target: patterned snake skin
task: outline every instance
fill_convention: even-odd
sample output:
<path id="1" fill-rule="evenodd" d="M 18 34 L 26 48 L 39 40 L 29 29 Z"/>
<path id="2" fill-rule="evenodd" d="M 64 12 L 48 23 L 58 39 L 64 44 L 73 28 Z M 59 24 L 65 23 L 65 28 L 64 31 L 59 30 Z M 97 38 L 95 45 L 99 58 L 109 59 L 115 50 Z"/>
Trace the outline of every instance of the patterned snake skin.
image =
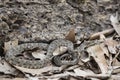
<path id="1" fill-rule="evenodd" d="M 59 55 L 54 57 L 53 60 L 54 64 L 58 66 L 65 65 L 74 65 L 78 63 L 79 59 L 79 58 L 78 54 L 74 51 L 69 51 L 63 55 Z"/>
<path id="2" fill-rule="evenodd" d="M 74 51 L 74 47 L 72 42 L 67 40 L 61 39 L 57 39 L 59 40 L 54 40 L 53 43 L 52 41 L 48 47 L 48 44 L 42 43 L 27 43 L 21 44 L 8 50 L 6 53 L 5 58 L 10 64 L 26 68 L 35 69 L 37 69 L 42 68 L 46 66 L 50 63 L 52 63 L 51 60 L 52 59 L 55 64 L 60 66 L 63 65 L 73 65 L 77 63 L 78 61 L 78 55 L 73 52 Z M 24 59 L 26 58 L 19 56 L 23 54 L 26 50 L 29 55 L 28 51 L 29 52 L 30 51 L 34 51 L 37 47 L 40 51 L 41 50 L 47 51 L 46 57 L 43 59 L 37 59 L 39 60 L 33 59 Z M 68 47 L 68 49 L 67 53 L 63 54 L 64 55 L 59 55 L 55 57 L 53 56 L 53 52 L 54 52 L 56 48 L 61 47 L 59 46 L 64 46 Z M 69 61 L 65 59 L 63 61 L 62 58 L 64 57 L 71 57 Z M 57 63 L 59 64 L 56 64 Z"/>
<path id="3" fill-rule="evenodd" d="M 16 0 L 17 2 L 24 3 L 33 3 L 44 4 L 48 2 L 45 0 Z"/>
<path id="4" fill-rule="evenodd" d="M 59 40 L 53 40 L 55 41 L 51 42 L 48 48 L 47 55 L 50 57 L 54 56 L 53 55 L 53 53 L 58 47 L 63 46 L 67 47 L 68 49 L 73 51 L 74 47 L 72 42 L 67 40 L 61 39 L 57 39 Z"/>
<path id="5" fill-rule="evenodd" d="M 34 69 L 41 68 L 48 64 L 50 62 L 49 58 L 45 58 L 44 60 L 30 60 L 24 59 L 20 57 L 15 57 L 18 55 L 22 54 L 22 52 L 29 49 L 30 50 L 34 49 L 35 48 L 40 48 L 38 49 L 42 50 L 40 49 L 47 50 L 48 45 L 43 43 L 24 43 L 26 44 L 22 44 L 12 48 L 13 49 L 9 49 L 6 53 L 5 59 L 11 64 L 18 66 L 22 66 L 21 67 Z"/>
<path id="6" fill-rule="evenodd" d="M 67 40 L 60 39 L 58 40 L 54 40 L 50 45 L 48 48 L 48 50 L 47 54 L 49 57 L 53 56 L 53 51 L 54 53 L 55 49 L 61 46 L 69 47 L 68 48 L 68 49 L 66 53 L 58 55 L 53 57 L 53 61 L 55 65 L 59 66 L 64 65 L 73 65 L 77 63 L 78 63 L 78 56 L 76 52 L 75 54 L 73 43 L 72 42 Z"/>

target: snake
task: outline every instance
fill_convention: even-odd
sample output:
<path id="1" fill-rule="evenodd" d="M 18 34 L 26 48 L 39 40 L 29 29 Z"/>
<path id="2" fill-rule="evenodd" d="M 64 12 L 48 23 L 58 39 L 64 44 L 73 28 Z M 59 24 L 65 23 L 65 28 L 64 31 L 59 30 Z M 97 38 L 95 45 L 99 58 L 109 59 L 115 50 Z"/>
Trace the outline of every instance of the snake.
<path id="1" fill-rule="evenodd" d="M 65 46 L 68 47 L 68 52 L 69 54 L 65 55 L 67 54 L 64 55 L 64 54 L 61 56 L 56 56 L 60 58 L 56 59 L 56 58 L 53 59 L 55 63 L 59 63 L 56 65 L 72 65 L 76 63 L 77 61 L 76 57 L 77 55 L 75 56 L 74 57 L 73 52 L 71 54 L 71 50 L 72 51 L 74 51 L 74 47 L 72 42 L 68 40 L 60 39 L 57 40 L 55 40 L 48 45 L 47 43 L 25 43 L 18 45 L 15 47 L 13 47 L 6 51 L 5 59 L 11 64 L 13 65 L 22 67 L 32 69 L 39 69 L 44 67 L 48 65 L 48 64 L 52 64 L 52 60 L 50 60 L 54 57 L 53 53 L 57 47 L 61 46 Z M 26 59 L 20 56 L 26 51 L 28 52 L 28 51 L 32 52 L 30 51 L 35 51 L 35 49 L 39 49 L 42 50 L 47 51 L 45 56 L 47 56 L 43 59 Z M 69 61 L 61 61 L 61 58 L 65 56 L 69 56 L 70 54 L 73 57 L 73 60 L 68 62 Z"/>
<path id="2" fill-rule="evenodd" d="M 75 51 L 70 51 L 72 50 L 69 51 L 68 49 L 68 53 L 67 51 L 64 55 L 58 55 L 53 58 L 53 61 L 56 66 L 69 65 L 73 65 L 77 64 L 79 60 L 79 56 L 78 55 Z"/>
<path id="3" fill-rule="evenodd" d="M 17 57 L 17 55 L 21 55 L 23 51 L 24 52 L 26 50 L 32 50 L 36 48 L 39 48 L 41 50 L 47 50 L 48 44 L 44 43 L 23 43 L 25 44 L 21 44 L 15 47 L 13 47 L 8 50 L 7 51 L 5 57 L 5 58 L 9 63 L 13 65 L 22 67 L 26 68 L 35 69 L 41 68 L 48 64 L 50 61 L 48 57 L 46 57 L 46 58 L 42 60 L 40 59 L 41 60 L 37 60 L 31 59 L 33 60 L 26 59 L 20 58 L 22 57 Z"/>
<path id="4" fill-rule="evenodd" d="M 53 57 L 53 61 L 55 65 L 59 66 L 64 65 L 73 65 L 78 63 L 78 55 L 79 54 L 75 53 L 74 48 L 74 46 L 72 42 L 68 40 L 63 39 L 59 39 L 57 40 L 53 40 L 55 41 L 51 42 L 50 46 L 48 48 L 48 52 L 47 53 L 49 57 L 53 56 L 53 52 L 56 51 L 54 50 L 61 46 L 64 46 L 68 48 L 66 53 L 58 55 Z M 70 58 L 68 59 L 63 59 L 65 58 Z"/>

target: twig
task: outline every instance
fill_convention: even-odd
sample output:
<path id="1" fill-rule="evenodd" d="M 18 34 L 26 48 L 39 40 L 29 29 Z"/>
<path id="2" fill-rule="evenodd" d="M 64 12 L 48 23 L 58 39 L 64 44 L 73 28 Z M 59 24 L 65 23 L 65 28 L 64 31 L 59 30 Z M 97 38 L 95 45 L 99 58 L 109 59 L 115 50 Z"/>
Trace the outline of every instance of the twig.
<path id="1" fill-rule="evenodd" d="M 90 78 L 95 78 L 102 79 L 106 79 L 110 77 L 110 74 L 94 74 L 80 75 L 76 74 L 73 72 L 66 72 L 64 73 L 58 74 L 50 76 L 41 76 L 38 78 L 43 78 L 52 79 L 57 78 L 61 78 L 69 76 L 79 77 Z"/>
<path id="2" fill-rule="evenodd" d="M 98 33 L 93 34 L 90 36 L 90 40 L 96 39 L 100 37 L 101 34 L 105 35 L 106 36 L 107 36 L 113 33 L 115 31 L 112 27 L 112 29 L 108 29 L 101 32 L 96 32 Z"/>
<path id="3" fill-rule="evenodd" d="M 68 74 L 75 77 L 79 77 L 90 78 L 96 78 L 101 79 L 105 79 L 110 77 L 110 74 L 89 74 L 84 76 L 80 75 L 77 75 L 73 73 L 68 72 Z"/>
<path id="4" fill-rule="evenodd" d="M 113 63 L 116 59 L 120 53 L 120 49 L 113 59 L 111 63 Z"/>

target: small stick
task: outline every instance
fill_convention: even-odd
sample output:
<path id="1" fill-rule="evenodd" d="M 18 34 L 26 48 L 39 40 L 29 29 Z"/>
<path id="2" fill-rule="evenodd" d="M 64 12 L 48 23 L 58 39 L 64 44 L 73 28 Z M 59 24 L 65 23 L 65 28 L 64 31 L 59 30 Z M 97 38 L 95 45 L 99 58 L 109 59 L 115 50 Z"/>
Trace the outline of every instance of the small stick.
<path id="1" fill-rule="evenodd" d="M 111 34 L 115 31 L 113 27 L 112 29 L 108 29 L 101 32 L 97 32 L 97 33 L 91 35 L 89 39 L 91 40 L 99 38 L 101 34 L 102 34 L 106 36 Z"/>
<path id="2" fill-rule="evenodd" d="M 114 62 L 120 53 L 120 49 L 117 54 L 115 56 L 112 61 L 113 64 Z"/>

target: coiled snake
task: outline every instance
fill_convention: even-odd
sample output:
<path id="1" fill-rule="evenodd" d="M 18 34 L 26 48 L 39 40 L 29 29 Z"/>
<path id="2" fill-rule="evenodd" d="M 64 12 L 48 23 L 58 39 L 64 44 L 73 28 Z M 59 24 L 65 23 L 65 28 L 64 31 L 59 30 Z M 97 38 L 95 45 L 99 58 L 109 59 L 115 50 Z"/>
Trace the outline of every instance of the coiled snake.
<path id="1" fill-rule="evenodd" d="M 59 40 L 54 40 L 54 41 L 49 44 L 51 45 L 49 45 L 45 43 L 29 43 L 21 44 L 8 50 L 7 51 L 5 57 L 5 58 L 10 64 L 15 65 L 26 68 L 35 69 L 43 68 L 45 66 L 49 63 L 51 63 L 51 58 L 54 57 L 53 54 L 54 51 L 57 47 L 64 46 L 68 47 L 68 51 L 67 54 L 59 55 L 53 59 L 55 61 L 52 61 L 58 64 L 55 64 L 60 66 L 63 65 L 67 64 L 65 65 L 73 65 L 77 63 L 78 62 L 78 58 L 76 58 L 77 56 L 73 51 L 74 47 L 72 42 L 67 40 L 61 39 L 57 39 Z M 21 55 L 26 51 L 30 51 L 31 52 L 36 50 L 34 49 L 37 49 L 47 51 L 47 54 L 44 56 L 47 56 L 43 59 L 37 59 L 39 60 L 33 59 L 26 59 L 20 56 Z M 66 56 L 71 56 L 74 58 L 70 61 L 67 61 L 63 60 L 62 62 L 61 58 Z M 29 52 L 28 54 L 30 54 Z"/>

